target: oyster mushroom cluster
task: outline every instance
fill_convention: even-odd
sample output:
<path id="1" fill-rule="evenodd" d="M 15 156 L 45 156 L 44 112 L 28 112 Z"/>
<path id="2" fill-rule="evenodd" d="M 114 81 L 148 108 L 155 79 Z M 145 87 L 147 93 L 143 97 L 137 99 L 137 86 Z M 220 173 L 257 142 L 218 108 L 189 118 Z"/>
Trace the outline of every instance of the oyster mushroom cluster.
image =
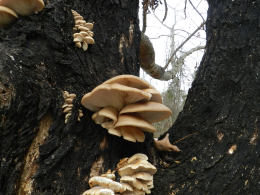
<path id="1" fill-rule="evenodd" d="M 63 92 L 64 104 L 62 105 L 63 113 L 65 113 L 65 124 L 67 123 L 70 116 L 71 116 L 71 112 L 73 107 L 73 100 L 74 100 L 76 96 L 77 95 L 72 93 L 71 95 L 68 91 L 65 91 Z"/>
<path id="2" fill-rule="evenodd" d="M 156 130 L 152 123 L 161 121 L 167 118 L 171 115 L 171 111 L 169 108 L 162 104 L 162 99 L 159 92 L 147 82 L 133 75 L 121 75 L 110 79 L 98 86 L 89 93 L 84 95 L 81 101 L 82 105 L 91 111 L 95 112 L 92 117 L 96 124 L 100 124 L 102 127 L 107 129 L 108 133 L 121 137 L 122 135 L 124 139 L 133 142 L 143 142 L 145 138 L 144 132 L 154 133 Z"/>
<path id="3" fill-rule="evenodd" d="M 123 185 L 118 182 L 115 181 L 115 174 L 108 171 L 107 173 L 100 176 L 95 176 L 89 179 L 89 185 L 91 188 L 83 193 L 82 195 L 113 195 L 116 193 L 121 193 L 125 191 L 126 189 Z"/>
<path id="4" fill-rule="evenodd" d="M 73 35 L 74 39 L 73 42 L 74 42 L 76 47 L 81 48 L 85 51 L 88 49 L 88 45 L 90 44 L 94 44 L 95 42 L 93 38 L 94 34 L 92 31 L 93 27 L 93 23 L 87 23 L 81 15 L 74 10 L 71 10 L 74 18 L 75 24 L 75 25 L 73 29 L 75 32 Z"/>
<path id="5" fill-rule="evenodd" d="M 120 182 L 126 189 L 127 190 L 121 194 L 125 195 L 141 195 L 150 194 L 153 187 L 153 176 L 156 172 L 157 170 L 155 166 L 148 162 L 148 158 L 145 154 L 139 153 L 136 154 L 132 156 L 133 157 L 123 159 L 119 162 L 117 166 L 119 175 L 121 176 L 120 181 Z"/>
<path id="6" fill-rule="evenodd" d="M 26 16 L 35 13 L 37 13 L 42 10 L 45 6 L 43 0 L 32 0 L 34 1 L 28 0 L 0 0 L 0 27 L 3 26 L 4 26 L 12 22 L 19 17 L 17 16 L 19 15 Z"/>

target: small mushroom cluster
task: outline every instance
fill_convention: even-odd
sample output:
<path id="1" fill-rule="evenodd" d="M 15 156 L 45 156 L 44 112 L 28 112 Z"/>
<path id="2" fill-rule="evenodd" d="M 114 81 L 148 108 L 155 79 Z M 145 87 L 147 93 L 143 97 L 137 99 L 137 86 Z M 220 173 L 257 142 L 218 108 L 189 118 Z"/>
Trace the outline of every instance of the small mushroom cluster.
<path id="1" fill-rule="evenodd" d="M 34 1 L 28 0 L 0 0 L 0 27 L 9 24 L 19 17 L 17 16 L 19 15 L 26 16 L 35 13 L 37 13 L 43 9 L 45 5 L 43 1 L 44 0 L 32 0 Z"/>
<path id="2" fill-rule="evenodd" d="M 121 194 L 125 195 L 141 195 L 150 194 L 153 187 L 153 176 L 156 172 L 157 170 L 155 166 L 148 162 L 148 158 L 145 154 L 139 153 L 136 154 L 129 158 L 125 158 L 120 161 L 117 166 L 119 175 L 121 176 L 120 181 L 120 182 L 126 189 L 127 190 Z"/>
<path id="3" fill-rule="evenodd" d="M 91 188 L 83 193 L 82 195 L 114 195 L 116 191 L 116 193 L 121 193 L 125 191 L 126 189 L 123 185 L 118 182 L 115 181 L 115 174 L 108 171 L 107 173 L 100 176 L 95 176 L 89 179 L 89 185 Z"/>
<path id="4" fill-rule="evenodd" d="M 88 49 L 88 45 L 90 44 L 94 44 L 95 42 L 93 38 L 94 34 L 92 31 L 93 27 L 93 23 L 87 23 L 81 15 L 74 10 L 71 10 L 74 17 L 75 25 L 73 29 L 75 32 L 73 35 L 74 39 L 73 42 L 74 42 L 76 47 L 81 48 L 85 51 Z"/>
<path id="5" fill-rule="evenodd" d="M 70 116 L 71 116 L 71 112 L 73 107 L 73 100 L 75 99 L 76 95 L 77 94 L 69 94 L 69 92 L 65 91 L 63 93 L 64 103 L 62 107 L 63 111 L 64 114 L 65 112 L 65 124 L 67 123 Z"/>
<path id="6" fill-rule="evenodd" d="M 156 130 L 152 123 L 157 122 L 169 117 L 171 115 L 171 111 L 169 108 L 162 104 L 162 99 L 160 93 L 148 83 L 133 75 L 121 75 L 110 79 L 98 86 L 89 93 L 83 96 L 81 102 L 83 106 L 90 110 L 96 112 L 92 115 L 92 119 L 98 124 L 107 129 L 110 134 L 118 136 L 123 136 L 124 139 L 133 142 L 143 142 L 145 138 L 144 132 L 154 133 Z"/>

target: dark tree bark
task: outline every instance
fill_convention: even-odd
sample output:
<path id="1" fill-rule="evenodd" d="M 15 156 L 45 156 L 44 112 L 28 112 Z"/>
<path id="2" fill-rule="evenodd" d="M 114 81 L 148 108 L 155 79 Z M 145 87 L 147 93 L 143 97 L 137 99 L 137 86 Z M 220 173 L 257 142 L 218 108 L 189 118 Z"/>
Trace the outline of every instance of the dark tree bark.
<path id="1" fill-rule="evenodd" d="M 181 153 L 157 153 L 152 149 L 152 135 L 146 135 L 145 143 L 132 143 L 108 134 L 105 130 L 91 120 L 91 112 L 79 105 L 82 96 L 110 77 L 121 74 L 138 74 L 139 68 L 138 58 L 140 34 L 137 15 L 138 1 L 106 1 L 54 0 L 48 2 L 45 9 L 37 15 L 22 17 L 12 25 L 0 31 L 0 143 L 0 194 L 8 195 L 15 194 L 80 194 L 87 189 L 90 175 L 101 173 L 109 169 L 113 169 L 120 158 L 139 152 L 146 153 L 158 169 L 154 179 L 155 187 L 151 194 L 257 194 L 260 187 L 259 131 L 260 101 L 260 46 L 260 1 L 239 0 L 233 1 L 209 1 L 209 7 L 207 25 L 207 45 L 206 52 L 187 99 L 184 109 L 173 126 L 169 131 L 171 140 L 181 140 L 176 143 L 182 151 Z M 75 47 L 72 38 L 74 24 L 71 9 L 77 10 L 87 21 L 94 21 L 95 45 L 91 45 L 87 52 Z M 77 95 L 69 122 L 65 125 L 61 107 L 64 101 L 61 93 L 65 90 Z M 84 117 L 78 122 L 78 109 L 83 109 Z M 233 154 L 229 154 L 229 148 L 233 148 Z"/>
<path id="2" fill-rule="evenodd" d="M 260 184 L 260 146 L 259 139 L 260 117 L 260 32 L 260 1 L 245 0 L 227 1 L 208 0 L 209 6 L 207 24 L 207 44 L 206 51 L 194 81 L 188 95 L 184 109 L 173 126 L 170 130 L 170 138 L 176 141 L 182 138 L 177 144 L 182 151 L 178 154 L 161 154 L 163 161 L 157 163 L 158 170 L 155 180 L 155 189 L 152 194 L 259 194 Z"/>
<path id="3" fill-rule="evenodd" d="M 38 14 L 21 18 L 9 27 L 0 30 L 0 79 L 0 106 L 1 110 L 0 149 L 1 160 L 0 175 L 0 194 L 8 195 L 13 194 L 74 194 L 80 194 L 88 188 L 89 175 L 97 174 L 114 168 L 119 159 L 139 152 L 147 153 L 153 136 L 147 136 L 147 142 L 135 144 L 113 136 L 108 135 L 106 130 L 91 120 L 91 112 L 83 108 L 80 104 L 81 97 L 102 82 L 114 76 L 122 74 L 128 74 L 139 75 L 139 47 L 140 33 L 138 23 L 138 0 L 124 0 L 119 1 L 95 0 L 84 1 L 80 0 L 54 0 L 47 2 L 44 10 Z M 74 20 L 71 13 L 72 8 L 83 16 L 86 21 L 94 22 L 94 37 L 96 44 L 90 46 L 86 52 L 74 46 L 73 35 Z M 64 90 L 77 95 L 69 122 L 64 125 L 64 115 L 61 108 L 64 102 L 62 94 Z M 84 117 L 78 122 L 78 109 L 83 109 Z"/>

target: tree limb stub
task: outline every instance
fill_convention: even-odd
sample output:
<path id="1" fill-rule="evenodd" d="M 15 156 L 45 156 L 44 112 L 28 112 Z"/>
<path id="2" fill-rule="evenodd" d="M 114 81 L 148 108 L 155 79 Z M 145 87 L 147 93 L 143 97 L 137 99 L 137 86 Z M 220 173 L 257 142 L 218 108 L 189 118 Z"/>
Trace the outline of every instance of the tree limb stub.
<path id="1" fill-rule="evenodd" d="M 175 77 L 172 72 L 171 70 L 167 71 L 165 71 L 165 68 L 160 66 L 155 63 L 155 52 L 152 44 L 148 36 L 147 36 L 143 33 L 141 33 L 140 52 L 140 61 L 142 69 L 148 74 L 152 77 L 159 80 L 167 81 L 174 78 Z M 179 63 L 183 61 L 189 55 L 198 50 L 203 49 L 204 49 L 204 46 L 199 46 L 197 47 L 196 47 L 183 54 L 177 62 Z M 185 43 L 178 48 L 180 49 Z M 177 48 L 174 53 L 176 54 L 177 50 Z M 170 59 L 169 62 L 171 61 Z"/>

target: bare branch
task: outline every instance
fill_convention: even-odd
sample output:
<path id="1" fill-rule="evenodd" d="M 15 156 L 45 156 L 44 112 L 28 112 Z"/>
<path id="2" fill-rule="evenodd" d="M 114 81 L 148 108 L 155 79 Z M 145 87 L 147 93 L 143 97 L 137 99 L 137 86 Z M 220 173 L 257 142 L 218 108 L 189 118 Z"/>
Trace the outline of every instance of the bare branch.
<path id="1" fill-rule="evenodd" d="M 186 20 L 186 12 L 187 4 L 187 0 L 185 0 L 185 1 L 184 14 Z"/>
<path id="2" fill-rule="evenodd" d="M 154 17 L 165 27 L 170 30 L 171 30 L 171 28 L 163 23 L 155 14 L 153 11 L 153 13 Z"/>
<path id="3" fill-rule="evenodd" d="M 158 39 L 162 37 L 169 37 L 170 38 L 172 36 L 168 35 L 158 35 L 160 36 L 149 38 L 152 39 Z"/>
<path id="4" fill-rule="evenodd" d="M 177 65 L 185 63 L 184 62 L 185 58 L 192 54 L 193 52 L 203 49 L 205 49 L 205 46 L 198 46 L 194 48 L 193 48 L 188 51 L 184 52 L 184 54 L 180 57 L 178 59 L 174 64 L 178 64 Z"/>
<path id="5" fill-rule="evenodd" d="M 205 21 L 205 20 L 203 16 L 201 14 L 193 4 L 191 0 L 189 0 L 189 2 L 195 11 L 199 14 L 203 21 L 204 23 Z"/>
<path id="6" fill-rule="evenodd" d="M 163 23 L 167 17 L 168 9 L 167 2 L 168 1 L 164 0 L 165 9 L 165 13 L 163 18 L 162 21 Z"/>
<path id="7" fill-rule="evenodd" d="M 189 35 L 189 37 L 187 37 L 187 39 L 181 43 L 171 55 L 168 61 L 164 67 L 163 68 L 165 71 L 172 60 L 174 56 L 183 46 L 191 37 L 195 35 L 195 33 L 196 33 L 204 26 L 205 22 L 203 22 L 194 32 Z"/>

